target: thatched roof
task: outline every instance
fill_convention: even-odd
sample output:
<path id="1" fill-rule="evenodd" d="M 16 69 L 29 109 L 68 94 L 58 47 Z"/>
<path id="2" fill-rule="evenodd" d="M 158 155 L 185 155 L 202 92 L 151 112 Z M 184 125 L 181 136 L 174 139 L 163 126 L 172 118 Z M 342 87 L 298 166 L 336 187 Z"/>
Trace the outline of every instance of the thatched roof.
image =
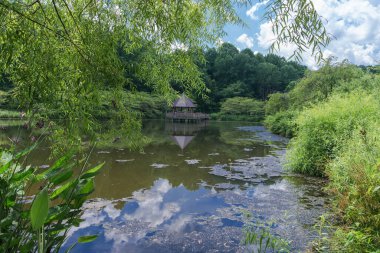
<path id="1" fill-rule="evenodd" d="M 173 106 L 174 107 L 192 108 L 193 108 L 197 107 L 196 106 L 193 101 L 189 98 L 183 93 L 181 96 L 181 97 L 174 101 Z"/>

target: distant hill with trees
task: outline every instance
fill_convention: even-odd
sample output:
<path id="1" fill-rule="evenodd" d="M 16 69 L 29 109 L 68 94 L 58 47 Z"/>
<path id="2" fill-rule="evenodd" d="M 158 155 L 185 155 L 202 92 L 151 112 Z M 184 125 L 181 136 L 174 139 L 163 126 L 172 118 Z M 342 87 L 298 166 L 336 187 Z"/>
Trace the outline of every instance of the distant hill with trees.
<path id="1" fill-rule="evenodd" d="M 222 102 L 228 98 L 237 97 L 249 97 L 261 100 L 267 99 L 268 95 L 275 92 L 283 92 L 291 82 L 302 78 L 307 68 L 293 61 L 288 61 L 284 58 L 273 54 L 264 55 L 260 53 L 255 53 L 248 49 L 240 51 L 233 45 L 228 43 L 224 43 L 218 48 L 211 48 L 205 51 L 205 55 L 206 63 L 201 66 L 204 74 L 204 80 L 209 91 L 208 95 L 209 99 L 204 100 L 196 99 L 202 109 L 208 112 L 214 112 L 219 111 Z"/>

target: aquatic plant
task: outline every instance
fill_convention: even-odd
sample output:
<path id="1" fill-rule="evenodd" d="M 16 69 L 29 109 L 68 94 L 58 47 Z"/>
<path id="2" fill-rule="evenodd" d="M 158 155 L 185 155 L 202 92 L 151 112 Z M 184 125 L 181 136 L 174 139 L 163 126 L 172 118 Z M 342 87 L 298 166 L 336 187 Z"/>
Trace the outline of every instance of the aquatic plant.
<path id="1" fill-rule="evenodd" d="M 282 238 L 278 235 L 273 234 L 269 228 L 274 224 L 274 221 L 269 221 L 266 223 L 262 222 L 261 220 L 255 219 L 252 220 L 252 216 L 249 212 L 243 211 L 245 218 L 249 220 L 244 227 L 244 242 L 243 240 L 244 245 L 248 246 L 248 250 L 253 253 L 264 253 L 269 251 L 272 252 L 276 252 L 283 253 L 290 252 L 290 243 L 292 242 L 286 240 Z"/>
<path id="2" fill-rule="evenodd" d="M 57 252 L 65 241 L 68 229 L 80 224 L 81 207 L 87 196 L 94 191 L 94 177 L 102 167 L 103 163 L 86 170 L 88 157 L 83 161 L 75 160 L 73 151 L 58 159 L 49 169 L 41 170 L 31 166 L 25 166 L 28 154 L 34 149 L 35 145 L 16 154 L 10 150 L 1 150 L 0 157 L 0 252 Z M 94 240 L 96 235 L 79 238 L 77 243 L 82 243 Z M 33 198 L 32 193 L 36 193 Z"/>

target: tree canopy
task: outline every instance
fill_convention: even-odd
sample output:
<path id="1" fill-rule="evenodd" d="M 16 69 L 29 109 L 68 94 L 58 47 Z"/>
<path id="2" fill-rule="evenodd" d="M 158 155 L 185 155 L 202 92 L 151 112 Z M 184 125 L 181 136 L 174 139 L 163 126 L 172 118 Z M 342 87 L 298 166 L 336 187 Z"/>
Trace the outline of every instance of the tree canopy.
<path id="1" fill-rule="evenodd" d="M 115 92 L 112 103 L 121 110 L 118 120 L 123 118 L 132 123 L 131 115 L 118 104 L 118 91 L 131 84 L 127 70 L 133 71 L 133 75 L 164 95 L 170 94 L 172 80 L 181 83 L 184 87 L 195 89 L 200 92 L 204 87 L 199 70 L 185 51 L 174 49 L 196 47 L 215 40 L 222 34 L 222 28 L 225 23 L 238 21 L 231 1 L 210 1 L 194 2 L 190 0 L 182 1 L 88 1 L 75 0 L 31 1 L 16 1 L 0 0 L 0 73 L 14 85 L 14 95 L 21 103 L 21 107 L 33 114 L 44 111 L 59 110 L 68 123 L 69 129 L 65 134 L 75 134 L 74 130 L 79 128 L 91 132 L 95 127 L 92 113 L 100 103 L 102 90 L 111 90 Z M 135 65 L 128 65 L 119 57 L 121 49 L 126 55 L 132 55 L 143 48 L 145 49 Z"/>
<path id="2" fill-rule="evenodd" d="M 54 0 L 50 1 L 30 0 L 20 1 L 0 0 L 0 71 L 2 79 L 14 86 L 13 94 L 20 103 L 21 108 L 33 114 L 43 115 L 50 111 L 59 111 L 67 121 L 68 130 L 61 134 L 76 134 L 76 130 L 91 132 L 97 128 L 93 115 L 100 104 L 104 103 L 100 95 L 104 89 L 113 92 L 110 103 L 120 110 L 117 121 L 134 122 L 134 116 L 119 103 L 120 97 L 119 91 L 126 87 L 133 88 L 139 82 L 168 97 L 173 93 L 173 85 L 178 85 L 187 90 L 192 89 L 196 95 L 202 93 L 207 89 L 202 79 L 202 73 L 197 66 L 204 61 L 200 48 L 213 43 L 224 34 L 223 28 L 226 23 L 241 23 L 235 11 L 235 6 L 250 3 L 246 0 L 215 0 L 199 1 L 185 0 L 179 1 L 171 0 L 167 1 L 149 0 L 145 1 L 131 0 L 104 1 L 100 0 Z M 258 96 L 265 97 L 273 87 L 263 90 L 253 87 L 252 68 L 245 67 L 260 62 L 258 68 L 263 72 L 274 70 L 270 77 L 256 77 L 256 81 L 274 86 L 282 85 L 279 76 L 282 72 L 276 70 L 279 66 L 270 59 L 259 61 L 261 56 L 255 56 L 247 50 L 240 52 L 231 45 L 226 45 L 216 51 L 206 52 L 206 59 L 210 64 L 209 71 L 217 70 L 209 79 L 219 86 L 223 79 L 222 94 L 215 95 L 222 98 L 231 93 L 238 95 L 246 91 L 251 91 Z M 315 46 L 323 45 L 325 33 L 320 34 L 324 27 L 309 0 L 299 0 L 285 1 L 273 0 L 268 2 L 266 17 L 274 22 L 274 31 L 278 36 L 276 42 L 295 42 L 301 51 L 306 47 L 305 39 Z M 288 66 L 285 71 L 290 72 L 286 78 L 293 79 L 295 70 Z M 233 72 L 229 67 L 231 63 L 242 67 L 234 69 L 246 72 Z M 129 131 L 138 128 L 134 123 L 132 128 L 128 124 L 123 127 Z M 285 5 L 293 11 L 289 14 L 283 13 Z M 288 37 L 284 30 L 297 37 Z M 291 14 L 297 12 L 295 19 Z M 285 14 L 290 19 L 283 19 Z M 314 36 L 321 37 L 320 41 Z"/>
<path id="3" fill-rule="evenodd" d="M 206 63 L 201 66 L 204 74 L 205 85 L 209 89 L 208 100 L 198 99 L 197 103 L 201 106 L 203 110 L 214 112 L 219 110 L 220 102 L 228 98 L 239 96 L 242 97 L 252 97 L 257 99 L 264 100 L 273 92 L 284 92 L 292 81 L 302 78 L 305 72 L 306 67 L 294 61 L 287 61 L 285 58 L 272 54 L 263 55 L 259 53 L 255 54 L 248 48 L 239 52 L 233 44 L 225 43 L 217 49 L 211 48 L 205 51 Z"/>

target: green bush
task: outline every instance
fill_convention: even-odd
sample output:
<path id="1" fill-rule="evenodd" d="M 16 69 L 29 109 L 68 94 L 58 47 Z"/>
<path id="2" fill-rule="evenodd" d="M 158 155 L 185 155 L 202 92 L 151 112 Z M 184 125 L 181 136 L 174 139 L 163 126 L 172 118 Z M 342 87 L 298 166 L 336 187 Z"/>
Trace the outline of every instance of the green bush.
<path id="1" fill-rule="evenodd" d="M 269 95 L 269 98 L 265 105 L 265 114 L 268 115 L 272 115 L 282 111 L 288 110 L 290 105 L 289 94 L 287 93 L 274 93 Z"/>
<path id="2" fill-rule="evenodd" d="M 355 91 L 362 90 L 369 92 L 379 92 L 380 90 L 379 84 L 380 82 L 380 75 L 366 74 L 358 78 L 356 78 L 346 82 L 342 82 L 339 87 L 337 87 L 334 91 L 334 93 L 340 94 Z"/>
<path id="3" fill-rule="evenodd" d="M 293 137 L 296 131 L 296 127 L 295 118 L 297 117 L 298 113 L 297 111 L 281 111 L 274 114 L 275 115 L 270 115 L 265 118 L 264 125 L 272 132 L 276 134 L 290 138 L 291 137 Z"/>
<path id="4" fill-rule="evenodd" d="M 309 109 L 304 110 L 297 119 L 296 123 L 298 127 L 297 135 L 290 143 L 287 158 L 287 166 L 293 170 L 293 171 L 317 176 L 326 176 L 326 166 L 335 158 L 350 139 L 354 131 L 364 128 L 376 121 L 380 115 L 380 108 L 377 99 L 367 93 L 361 92 L 356 92 L 346 95 L 333 95 L 327 102 L 313 106 Z"/>
<path id="5" fill-rule="evenodd" d="M 289 93 L 290 98 L 291 102 L 293 108 L 301 108 L 312 105 L 312 104 L 324 101 L 332 94 L 334 90 L 338 88 L 343 84 L 359 78 L 363 76 L 364 72 L 358 67 L 347 62 L 337 63 L 332 63 L 330 60 L 327 64 L 317 71 L 312 71 L 308 72 L 306 76 L 299 81 L 295 86 Z"/>
<path id="6" fill-rule="evenodd" d="M 250 98 L 242 97 L 235 97 L 233 98 L 229 98 L 224 101 L 221 106 L 221 110 L 219 113 L 212 115 L 214 117 L 219 120 L 240 120 L 258 122 L 262 121 L 264 118 L 264 102 Z"/>
<path id="7" fill-rule="evenodd" d="M 374 124 L 358 129 L 354 131 L 350 140 L 348 140 L 338 156 L 327 166 L 327 174 L 330 180 L 328 188 L 334 193 L 336 211 L 342 215 L 347 229 L 341 229 L 336 232 L 333 238 L 333 247 L 342 249 L 345 252 L 372 252 L 380 248 L 380 161 L 378 160 L 380 157 L 380 126 L 378 122 Z"/>

